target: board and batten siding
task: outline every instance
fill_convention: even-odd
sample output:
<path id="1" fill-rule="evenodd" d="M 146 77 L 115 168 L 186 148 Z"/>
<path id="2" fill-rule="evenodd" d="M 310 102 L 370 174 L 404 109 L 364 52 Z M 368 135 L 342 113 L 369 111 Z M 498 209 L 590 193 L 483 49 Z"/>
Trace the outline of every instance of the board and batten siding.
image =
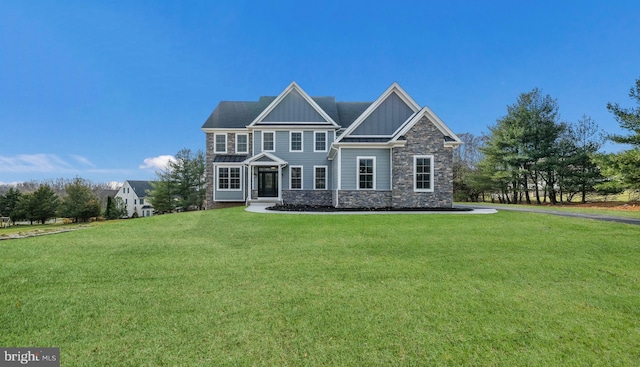
<path id="1" fill-rule="evenodd" d="M 351 136 L 390 136 L 415 112 L 395 93 L 393 93 L 382 103 L 352 132 Z"/>
<path id="2" fill-rule="evenodd" d="M 261 120 L 265 122 L 327 122 L 297 91 L 293 90 L 266 116 Z"/>
<path id="3" fill-rule="evenodd" d="M 375 157 L 375 179 L 376 183 L 375 190 L 391 190 L 391 166 L 390 149 L 386 148 L 342 148 L 340 156 L 341 164 L 341 190 L 358 190 L 358 157 Z"/>

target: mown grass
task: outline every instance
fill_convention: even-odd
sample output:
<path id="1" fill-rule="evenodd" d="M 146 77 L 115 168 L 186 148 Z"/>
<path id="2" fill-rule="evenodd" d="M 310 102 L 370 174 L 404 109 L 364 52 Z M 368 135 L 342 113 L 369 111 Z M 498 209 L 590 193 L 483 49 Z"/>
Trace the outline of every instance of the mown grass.
<path id="1" fill-rule="evenodd" d="M 483 366 L 546 365 L 635 365 L 640 358 L 640 246 L 638 226 L 526 213 L 504 212 L 491 215 L 298 215 L 254 214 L 236 208 L 126 220 L 72 233 L 0 242 L 0 346 L 59 346 L 64 366 L 181 366 L 416 365 Z"/>

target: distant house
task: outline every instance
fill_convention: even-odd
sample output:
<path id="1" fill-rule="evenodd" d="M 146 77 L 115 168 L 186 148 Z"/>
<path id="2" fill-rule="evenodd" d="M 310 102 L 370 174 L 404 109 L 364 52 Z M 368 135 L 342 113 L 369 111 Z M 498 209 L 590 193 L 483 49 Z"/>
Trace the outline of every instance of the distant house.
<path id="1" fill-rule="evenodd" d="M 125 204 L 128 217 L 147 217 L 153 215 L 153 206 L 147 201 L 148 194 L 152 189 L 151 185 L 153 181 L 141 181 L 127 180 L 114 196 L 117 198 L 121 198 Z"/>
<path id="2" fill-rule="evenodd" d="M 340 208 L 371 208 L 384 207 L 407 208 L 451 207 L 453 199 L 452 170 L 453 149 L 463 143 L 430 108 L 420 106 L 395 82 L 373 102 L 337 102 L 334 97 L 311 97 L 294 81 L 277 96 L 264 96 L 255 101 L 224 101 L 219 103 L 201 128 L 206 134 L 207 209 L 229 202 L 249 203 L 254 201 L 334 206 Z"/>

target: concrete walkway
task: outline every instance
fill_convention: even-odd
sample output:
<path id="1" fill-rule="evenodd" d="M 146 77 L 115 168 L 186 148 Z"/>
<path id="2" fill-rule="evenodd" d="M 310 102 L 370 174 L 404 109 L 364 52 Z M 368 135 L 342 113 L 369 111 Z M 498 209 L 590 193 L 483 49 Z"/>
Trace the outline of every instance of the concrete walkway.
<path id="1" fill-rule="evenodd" d="M 474 208 L 470 211 L 344 211 L 322 212 L 307 212 L 287 211 L 267 210 L 267 208 L 273 206 L 273 203 L 251 203 L 245 210 L 249 212 L 258 213 L 281 214 L 306 214 L 329 215 L 342 215 L 346 214 L 353 215 L 360 215 L 365 214 L 369 215 L 378 214 L 418 214 L 422 215 L 429 214 L 454 214 L 458 215 L 481 214 L 492 214 L 497 213 L 497 210 L 490 208 Z"/>

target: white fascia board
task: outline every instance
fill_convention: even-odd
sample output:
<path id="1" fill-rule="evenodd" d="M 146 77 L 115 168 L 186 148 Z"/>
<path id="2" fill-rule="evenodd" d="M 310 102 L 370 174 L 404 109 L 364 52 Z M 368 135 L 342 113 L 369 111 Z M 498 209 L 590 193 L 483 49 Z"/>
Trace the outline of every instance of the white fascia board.
<path id="1" fill-rule="evenodd" d="M 305 92 L 294 80 L 284 91 L 280 93 L 277 98 L 268 105 L 254 120 L 248 127 L 254 126 L 259 123 L 268 124 L 262 121 L 270 112 L 274 110 L 277 105 L 292 91 L 295 90 L 329 123 L 334 126 L 339 127 L 339 125 Z M 285 122 L 279 122 L 276 124 L 281 124 Z M 294 123 L 298 124 L 301 122 L 296 122 Z"/>
<path id="2" fill-rule="evenodd" d="M 262 152 L 255 156 L 249 158 L 242 162 L 241 163 L 248 165 L 272 165 L 276 164 L 281 165 L 283 166 L 288 164 L 289 163 L 276 156 L 267 152 Z M 255 162 L 259 159 L 263 158 L 264 157 L 265 157 L 271 160 L 273 162 Z"/>
<path id="3" fill-rule="evenodd" d="M 273 131 L 307 130 L 312 130 L 310 129 L 318 130 L 323 129 L 328 131 L 335 130 L 335 127 L 330 125 L 307 125 L 303 123 L 299 123 L 295 122 L 288 125 L 280 125 L 283 123 L 278 123 L 278 125 L 271 125 L 263 124 L 248 126 L 246 131 L 264 130 Z"/>
<path id="4" fill-rule="evenodd" d="M 406 145 L 406 141 L 391 141 L 389 142 L 379 143 L 363 142 L 359 142 L 333 143 L 334 146 L 338 148 L 384 148 L 401 147 Z"/>
<path id="5" fill-rule="evenodd" d="M 394 82 L 391 86 L 366 109 L 336 140 L 340 140 L 349 135 L 360 126 L 363 121 L 368 117 L 394 92 L 415 112 L 413 113 L 420 111 L 420 106 L 401 88 L 397 82 Z"/>

